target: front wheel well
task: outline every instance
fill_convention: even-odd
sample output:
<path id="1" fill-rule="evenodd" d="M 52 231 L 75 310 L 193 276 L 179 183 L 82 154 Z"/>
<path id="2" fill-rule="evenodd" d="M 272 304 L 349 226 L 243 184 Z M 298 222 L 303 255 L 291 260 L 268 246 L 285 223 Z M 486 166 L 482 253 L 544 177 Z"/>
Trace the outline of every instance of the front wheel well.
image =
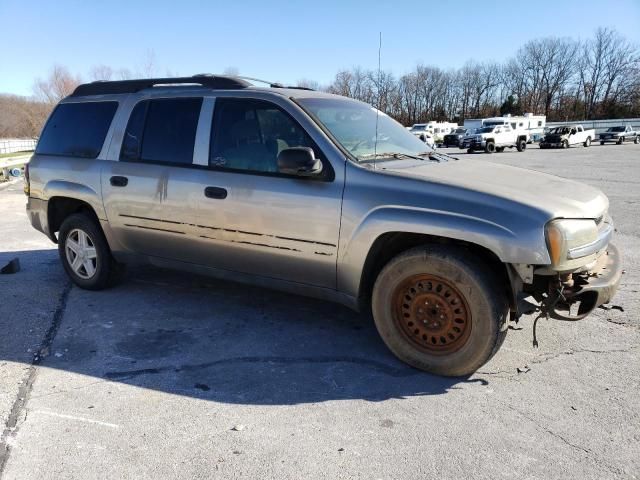
<path id="1" fill-rule="evenodd" d="M 67 197 L 52 197 L 48 202 L 47 217 L 48 221 L 49 231 L 53 237 L 57 231 L 59 231 L 61 225 L 68 216 L 75 213 L 85 213 L 94 220 L 98 226 L 100 225 L 99 220 L 94 210 L 87 202 L 73 198 Z"/>
<path id="2" fill-rule="evenodd" d="M 506 295 L 510 302 L 513 297 L 512 289 L 507 266 L 489 249 L 473 243 L 451 238 L 431 235 L 402 232 L 389 232 L 379 236 L 372 245 L 367 255 L 361 276 L 358 299 L 360 310 L 367 313 L 370 309 L 371 297 L 375 281 L 383 267 L 393 258 L 402 252 L 421 245 L 432 244 L 450 245 L 465 249 L 471 252 L 485 263 L 497 275 Z"/>

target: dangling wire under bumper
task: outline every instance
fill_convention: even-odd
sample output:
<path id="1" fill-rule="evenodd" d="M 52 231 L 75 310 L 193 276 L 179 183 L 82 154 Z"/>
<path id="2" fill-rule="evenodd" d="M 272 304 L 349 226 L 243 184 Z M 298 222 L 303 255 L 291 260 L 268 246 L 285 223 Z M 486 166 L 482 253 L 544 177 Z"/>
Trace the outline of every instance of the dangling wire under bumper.
<path id="1" fill-rule="evenodd" d="M 565 321 L 577 321 L 585 318 L 598 307 L 611 301 L 617 290 L 623 272 L 619 253 L 615 245 L 609 244 L 605 253 L 601 255 L 592 269 L 584 272 L 561 274 L 549 279 L 547 291 L 542 293 L 533 294 L 539 305 L 528 304 L 535 308 L 529 313 L 538 313 L 533 325 L 533 343 L 534 347 L 538 346 L 536 330 L 538 320 L 544 318 Z"/>

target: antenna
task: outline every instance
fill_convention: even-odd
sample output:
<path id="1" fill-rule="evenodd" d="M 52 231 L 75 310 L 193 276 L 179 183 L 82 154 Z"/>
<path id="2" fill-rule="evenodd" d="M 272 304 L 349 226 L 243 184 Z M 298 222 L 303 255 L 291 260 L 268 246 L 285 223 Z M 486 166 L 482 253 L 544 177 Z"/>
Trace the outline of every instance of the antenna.
<path id="1" fill-rule="evenodd" d="M 374 170 L 376 165 L 375 161 L 377 153 L 378 131 L 378 123 L 380 107 L 380 92 L 381 70 L 381 54 L 382 36 L 382 32 L 379 32 L 379 38 L 378 61 L 377 98 L 376 115 L 375 133 L 374 152 Z"/>

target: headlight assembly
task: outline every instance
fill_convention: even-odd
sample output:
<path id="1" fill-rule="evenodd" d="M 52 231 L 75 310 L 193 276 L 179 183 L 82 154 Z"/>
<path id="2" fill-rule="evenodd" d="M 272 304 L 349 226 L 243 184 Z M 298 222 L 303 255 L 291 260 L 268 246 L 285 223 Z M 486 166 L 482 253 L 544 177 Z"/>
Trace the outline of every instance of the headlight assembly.
<path id="1" fill-rule="evenodd" d="M 576 268 L 584 263 L 581 259 L 595 253 L 607 243 L 611 232 L 607 232 L 606 238 L 599 239 L 598 229 L 594 219 L 556 219 L 546 224 L 545 235 L 551 261 L 552 267 L 557 270 Z"/>

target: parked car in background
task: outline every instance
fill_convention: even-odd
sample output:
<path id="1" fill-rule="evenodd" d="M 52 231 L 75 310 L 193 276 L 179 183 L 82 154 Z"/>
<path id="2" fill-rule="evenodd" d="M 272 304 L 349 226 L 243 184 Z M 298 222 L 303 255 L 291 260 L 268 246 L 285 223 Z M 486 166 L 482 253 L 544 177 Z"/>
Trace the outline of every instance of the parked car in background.
<path id="1" fill-rule="evenodd" d="M 462 126 L 451 133 L 447 134 L 443 137 L 442 146 L 447 147 L 461 147 L 464 136 L 472 132 Z"/>
<path id="2" fill-rule="evenodd" d="M 572 146 L 581 144 L 585 147 L 589 147 L 595 137 L 595 130 L 593 129 L 585 130 L 582 125 L 576 125 L 572 126 L 568 125 L 553 127 L 543 138 L 540 142 L 540 148 L 552 148 L 556 147 L 563 148 L 568 148 Z"/>
<path id="3" fill-rule="evenodd" d="M 467 149 L 467 153 L 472 153 L 475 151 L 483 151 L 487 153 L 503 152 L 505 148 L 511 148 L 516 147 L 520 152 L 526 149 L 527 142 L 527 138 L 526 134 L 513 130 L 510 125 L 496 125 L 494 126 L 488 126 L 477 129 L 471 134 L 464 137 L 460 148 Z"/>
<path id="4" fill-rule="evenodd" d="M 435 146 L 435 140 L 433 135 L 428 128 L 427 124 L 415 124 L 409 128 L 410 132 L 431 147 Z"/>
<path id="5" fill-rule="evenodd" d="M 60 261 L 71 280 L 80 288 L 97 291 L 116 283 L 123 263 L 143 262 L 245 283 L 338 302 L 356 310 L 371 311 L 382 340 L 402 360 L 415 367 L 441 375 L 459 376 L 472 374 L 499 350 L 509 329 L 509 320 L 517 320 L 523 313 L 521 300 L 528 298 L 552 318 L 579 320 L 613 297 L 622 273 L 619 253 L 611 241 L 614 230 L 604 193 L 584 184 L 510 166 L 447 156 L 429 149 L 397 122 L 365 103 L 328 93 L 278 86 L 262 89 L 238 77 L 202 75 L 191 77 L 85 83 L 56 106 L 45 125 L 24 182 L 30 223 L 57 244 Z M 479 136 L 486 146 L 514 144 L 510 127 L 496 126 Z M 108 297 L 120 302 L 117 290 Z"/>
<path id="6" fill-rule="evenodd" d="M 456 123 L 431 121 L 426 123 L 415 124 L 411 127 L 411 131 L 419 137 L 424 132 L 429 133 L 433 139 L 433 144 L 438 146 L 442 144 L 445 135 L 450 133 L 459 127 Z"/>
<path id="7" fill-rule="evenodd" d="M 640 143 L 640 132 L 634 130 L 631 126 L 627 125 L 628 126 L 618 126 L 609 128 L 606 132 L 599 134 L 600 144 L 603 145 L 607 142 L 613 142 L 618 144 L 622 144 L 626 141 L 632 141 L 636 144 Z"/>

